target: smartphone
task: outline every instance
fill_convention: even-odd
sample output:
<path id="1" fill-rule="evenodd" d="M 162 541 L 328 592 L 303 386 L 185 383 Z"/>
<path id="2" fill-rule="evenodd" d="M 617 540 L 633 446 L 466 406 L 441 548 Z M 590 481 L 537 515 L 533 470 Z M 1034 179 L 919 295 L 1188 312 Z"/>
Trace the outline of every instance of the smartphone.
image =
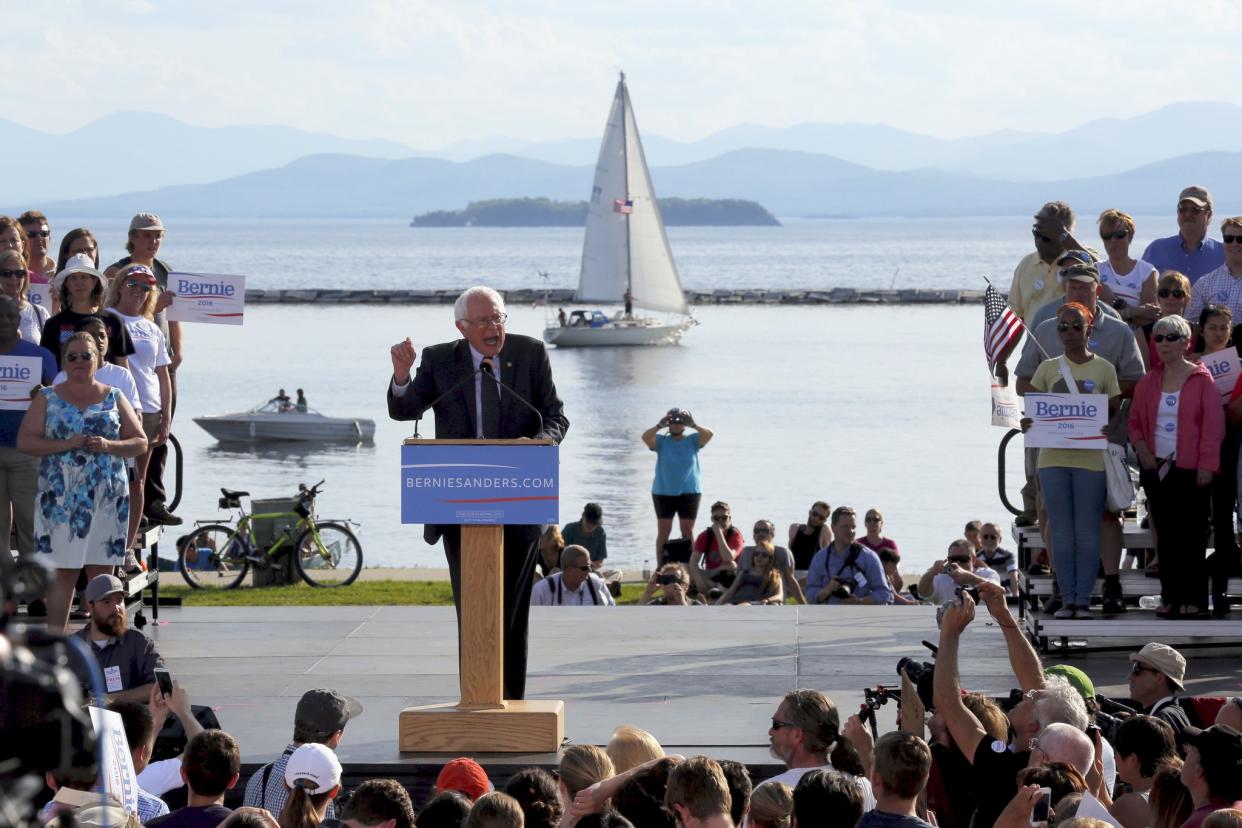
<path id="1" fill-rule="evenodd" d="M 1032 811 L 1030 819 L 1030 825 L 1043 825 L 1048 822 L 1050 815 L 1051 788 L 1044 787 L 1039 790 L 1039 796 Z"/>
<path id="2" fill-rule="evenodd" d="M 173 682 L 169 671 L 165 668 L 154 668 L 154 674 L 162 696 L 169 697 L 173 692 Z"/>

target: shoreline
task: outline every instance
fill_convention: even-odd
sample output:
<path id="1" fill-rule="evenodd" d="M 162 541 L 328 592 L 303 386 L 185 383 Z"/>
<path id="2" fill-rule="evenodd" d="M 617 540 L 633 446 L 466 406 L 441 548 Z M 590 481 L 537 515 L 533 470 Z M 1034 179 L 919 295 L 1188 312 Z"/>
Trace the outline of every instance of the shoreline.
<path id="1" fill-rule="evenodd" d="M 687 301 L 691 305 L 867 305 L 970 304 L 982 301 L 984 291 L 971 289 L 861 289 L 845 287 L 791 289 L 747 288 L 708 290 L 683 290 Z M 452 305 L 463 289 L 355 290 L 327 289 L 252 289 L 246 289 L 245 304 L 359 304 Z M 527 304 L 543 302 L 545 290 L 536 288 L 500 290 L 507 304 Z M 545 291 L 550 305 L 595 304 L 574 302 L 575 289 L 559 288 Z"/>

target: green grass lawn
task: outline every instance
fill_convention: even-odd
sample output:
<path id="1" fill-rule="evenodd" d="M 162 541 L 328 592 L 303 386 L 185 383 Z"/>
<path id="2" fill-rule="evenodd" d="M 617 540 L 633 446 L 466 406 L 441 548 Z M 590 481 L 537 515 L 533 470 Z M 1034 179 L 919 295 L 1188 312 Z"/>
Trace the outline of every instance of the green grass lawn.
<path id="1" fill-rule="evenodd" d="M 192 589 L 188 585 L 163 578 L 160 587 L 160 597 L 181 597 L 184 606 L 290 606 L 361 605 L 415 605 L 452 606 L 451 585 L 446 581 L 361 581 L 344 588 L 314 588 L 301 583 L 289 586 L 256 588 L 248 587 L 208 592 Z M 618 604 L 635 604 L 643 591 L 643 586 L 624 584 Z"/>

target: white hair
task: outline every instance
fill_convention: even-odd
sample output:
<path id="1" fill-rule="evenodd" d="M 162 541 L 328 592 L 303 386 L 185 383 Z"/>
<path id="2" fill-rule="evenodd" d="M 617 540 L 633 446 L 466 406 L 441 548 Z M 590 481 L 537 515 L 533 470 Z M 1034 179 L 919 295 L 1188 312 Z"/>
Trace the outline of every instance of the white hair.
<path id="1" fill-rule="evenodd" d="M 1055 723 L 1047 726 L 1038 736 L 1039 750 L 1048 762 L 1063 762 L 1074 767 L 1086 777 L 1094 761 L 1094 743 L 1084 732 L 1064 723 Z"/>
<path id="2" fill-rule="evenodd" d="M 1160 333 L 1160 334 L 1175 333 L 1184 338 L 1189 338 L 1191 334 L 1191 327 L 1188 321 L 1179 315 L 1171 315 L 1158 319 L 1153 328 L 1153 334 Z"/>
<path id="3" fill-rule="evenodd" d="M 462 292 L 454 303 L 454 313 L 456 322 L 465 319 L 468 313 L 468 305 L 471 299 L 477 297 L 483 297 L 488 299 L 497 306 L 500 312 L 505 312 L 505 304 L 503 296 L 495 290 L 489 287 L 480 285 L 471 287 Z"/>
<path id="4" fill-rule="evenodd" d="M 1088 723 L 1088 716 L 1085 703 L 1081 695 L 1065 678 L 1058 676 L 1046 676 L 1044 687 L 1035 702 L 1035 715 L 1040 727 L 1041 733 L 1051 725 L 1059 723 L 1066 724 L 1079 731 L 1084 731 Z"/>

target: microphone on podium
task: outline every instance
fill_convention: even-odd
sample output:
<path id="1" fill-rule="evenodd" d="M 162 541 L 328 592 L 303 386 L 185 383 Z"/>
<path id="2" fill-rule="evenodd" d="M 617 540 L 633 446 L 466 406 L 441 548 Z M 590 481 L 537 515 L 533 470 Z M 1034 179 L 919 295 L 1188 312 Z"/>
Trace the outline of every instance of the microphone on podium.
<path id="1" fill-rule="evenodd" d="M 542 413 L 531 403 L 495 375 L 492 363 L 489 359 L 484 359 L 480 367 L 481 371 L 502 389 L 506 391 L 526 408 L 535 414 L 538 422 L 538 427 L 536 436 L 544 432 L 544 419 Z"/>

